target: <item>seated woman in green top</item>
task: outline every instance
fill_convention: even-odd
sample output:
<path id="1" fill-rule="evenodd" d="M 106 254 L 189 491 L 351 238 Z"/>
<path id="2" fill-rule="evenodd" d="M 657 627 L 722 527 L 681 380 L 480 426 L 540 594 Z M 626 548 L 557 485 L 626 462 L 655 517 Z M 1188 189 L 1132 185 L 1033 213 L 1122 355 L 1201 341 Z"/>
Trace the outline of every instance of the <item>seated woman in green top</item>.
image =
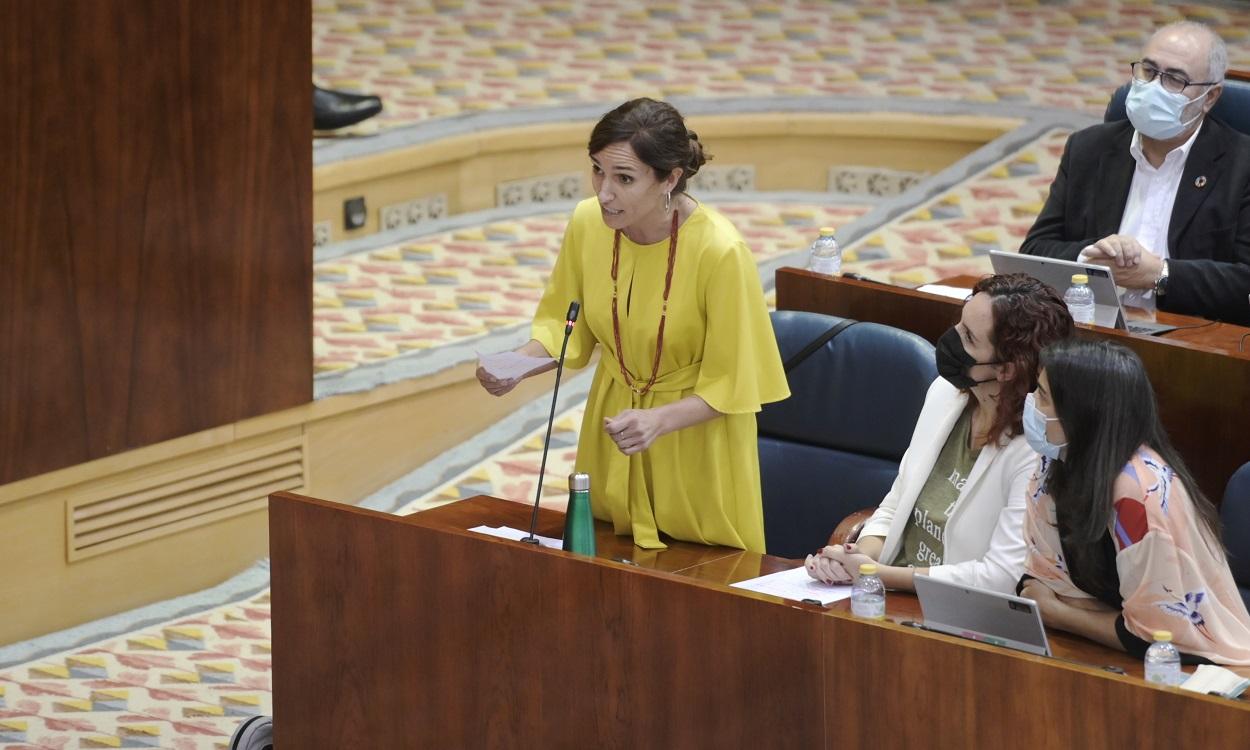
<path id="1" fill-rule="evenodd" d="M 978 282 L 963 309 L 960 323 L 940 337 L 936 353 L 939 377 L 931 386 L 893 486 L 853 544 L 828 546 L 805 561 L 809 572 L 815 578 L 829 583 L 849 581 L 862 562 L 877 562 L 882 581 L 890 588 L 911 589 L 915 572 L 957 583 L 1006 592 L 1013 590 L 1023 568 L 1025 550 L 1022 532 L 1026 488 L 1038 458 L 1023 436 L 1021 416 L 1025 395 L 1035 387 L 1039 352 L 1047 344 L 1070 335 L 1074 325 L 1063 301 L 1053 289 L 1023 274 L 989 276 Z"/>

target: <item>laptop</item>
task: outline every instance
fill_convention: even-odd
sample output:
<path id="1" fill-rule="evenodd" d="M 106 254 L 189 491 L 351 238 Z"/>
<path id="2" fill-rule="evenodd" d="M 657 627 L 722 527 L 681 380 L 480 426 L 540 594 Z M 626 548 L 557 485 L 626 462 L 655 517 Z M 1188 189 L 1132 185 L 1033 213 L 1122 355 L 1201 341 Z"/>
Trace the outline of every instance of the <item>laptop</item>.
<path id="1" fill-rule="evenodd" d="M 1071 285 L 1071 275 L 1076 274 L 1086 274 L 1095 298 L 1095 324 L 1141 334 L 1156 335 L 1174 330 L 1178 327 L 1155 322 L 1127 319 L 1110 269 L 1101 265 L 1068 261 L 1049 257 L 1025 255 L 1011 252 L 991 251 L 990 258 L 994 273 L 1024 273 L 1052 287 L 1062 295 Z"/>
<path id="2" fill-rule="evenodd" d="M 1039 608 L 1033 600 L 963 585 L 949 583 L 919 574 L 914 577 L 915 590 L 919 600 L 926 629 L 1045 656 L 1051 655 Z"/>

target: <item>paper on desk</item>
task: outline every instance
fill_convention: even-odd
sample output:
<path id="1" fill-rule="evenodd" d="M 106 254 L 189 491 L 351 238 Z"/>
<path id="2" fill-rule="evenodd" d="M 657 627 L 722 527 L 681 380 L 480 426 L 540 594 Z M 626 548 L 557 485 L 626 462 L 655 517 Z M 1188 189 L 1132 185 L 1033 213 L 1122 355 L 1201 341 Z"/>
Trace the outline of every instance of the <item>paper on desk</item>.
<path id="1" fill-rule="evenodd" d="M 501 353 L 483 355 L 479 353 L 479 366 L 486 370 L 488 374 L 499 380 L 511 380 L 520 378 L 554 361 L 551 357 L 532 357 L 512 351 L 499 352 Z"/>
<path id="2" fill-rule="evenodd" d="M 528 532 L 506 526 L 492 527 L 483 525 L 469 529 L 470 531 L 507 539 L 518 541 L 528 536 Z M 562 549 L 562 540 L 536 535 L 541 546 L 557 549 Z"/>
<path id="3" fill-rule="evenodd" d="M 926 284 L 917 288 L 917 291 L 943 296 L 963 301 L 967 299 L 971 293 L 971 289 L 938 284 Z"/>
<path id="4" fill-rule="evenodd" d="M 829 585 L 811 578 L 804 567 L 800 566 L 792 569 L 732 584 L 735 587 L 798 601 L 809 599 L 818 600 L 823 605 L 851 597 L 851 585 Z"/>

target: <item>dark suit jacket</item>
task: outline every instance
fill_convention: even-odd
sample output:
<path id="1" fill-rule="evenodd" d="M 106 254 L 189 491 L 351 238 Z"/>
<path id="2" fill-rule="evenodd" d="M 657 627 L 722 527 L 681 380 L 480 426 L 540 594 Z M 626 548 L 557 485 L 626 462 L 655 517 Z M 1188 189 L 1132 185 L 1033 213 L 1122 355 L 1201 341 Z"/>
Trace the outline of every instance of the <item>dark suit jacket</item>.
<path id="1" fill-rule="evenodd" d="M 1163 310 L 1250 325 L 1250 138 L 1208 116 L 1189 153 L 1178 190 L 1169 227 L 1169 277 L 1167 293 L 1158 300 Z M 1070 135 L 1044 207 L 1019 250 L 1023 253 L 1075 260 L 1083 247 L 1118 232 L 1136 166 L 1129 149 L 1134 130 L 1127 120 L 1095 125 Z M 1200 176 L 1207 178 L 1201 188 L 1194 183 Z"/>

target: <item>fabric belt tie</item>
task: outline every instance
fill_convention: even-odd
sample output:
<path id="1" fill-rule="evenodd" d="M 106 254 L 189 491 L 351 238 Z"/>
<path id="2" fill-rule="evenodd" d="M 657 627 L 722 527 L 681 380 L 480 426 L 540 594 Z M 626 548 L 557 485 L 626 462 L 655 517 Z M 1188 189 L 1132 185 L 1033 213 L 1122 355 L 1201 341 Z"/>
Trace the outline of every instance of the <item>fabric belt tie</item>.
<path id="1" fill-rule="evenodd" d="M 696 362 L 681 368 L 661 374 L 651 388 L 651 392 L 677 392 L 693 388 L 697 383 L 700 370 L 701 362 Z M 611 353 L 604 351 L 604 358 L 612 361 L 611 366 L 606 366 L 605 370 L 614 381 L 636 397 L 637 395 L 625 382 L 614 357 Z M 639 382 L 635 377 L 635 383 Z"/>

